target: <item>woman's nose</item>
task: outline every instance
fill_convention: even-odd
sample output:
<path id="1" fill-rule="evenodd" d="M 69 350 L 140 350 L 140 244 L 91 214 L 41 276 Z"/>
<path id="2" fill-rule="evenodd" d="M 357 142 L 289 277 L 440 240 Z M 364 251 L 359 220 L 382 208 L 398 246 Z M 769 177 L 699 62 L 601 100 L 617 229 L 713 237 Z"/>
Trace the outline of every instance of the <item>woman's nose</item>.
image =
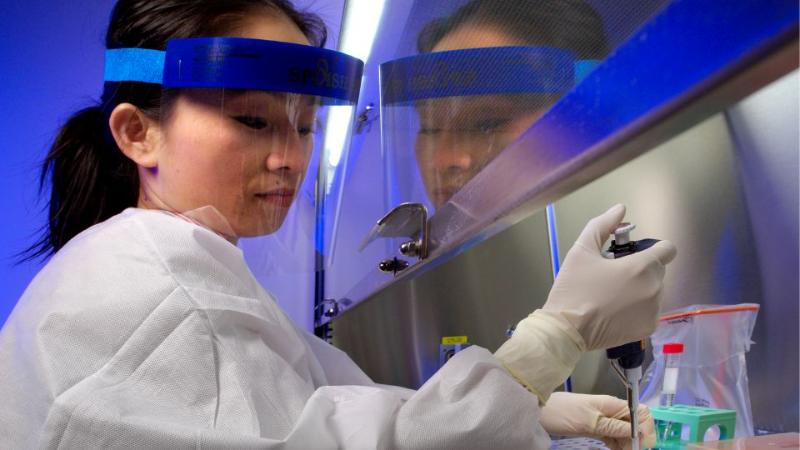
<path id="1" fill-rule="evenodd" d="M 433 153 L 433 160 L 435 168 L 439 171 L 466 171 L 470 169 L 474 163 L 471 153 L 467 147 L 469 144 L 463 140 L 452 136 L 439 141 Z"/>
<path id="2" fill-rule="evenodd" d="M 289 133 L 282 139 L 273 141 L 269 152 L 266 159 L 267 170 L 273 172 L 300 172 L 305 169 L 308 159 L 310 143 L 307 139 L 303 139 L 295 133 Z"/>

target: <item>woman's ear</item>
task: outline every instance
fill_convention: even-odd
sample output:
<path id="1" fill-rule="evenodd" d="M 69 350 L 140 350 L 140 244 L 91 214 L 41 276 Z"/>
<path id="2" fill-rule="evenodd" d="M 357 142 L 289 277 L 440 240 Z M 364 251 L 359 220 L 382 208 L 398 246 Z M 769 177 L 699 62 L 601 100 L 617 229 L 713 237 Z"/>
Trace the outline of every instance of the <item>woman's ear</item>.
<path id="1" fill-rule="evenodd" d="M 109 126 L 114 139 L 117 145 L 126 156 L 140 166 L 147 168 L 154 168 L 158 166 L 158 152 L 160 140 L 160 128 L 157 122 L 146 115 L 137 107 L 129 103 L 121 103 L 114 108 L 110 115 Z"/>

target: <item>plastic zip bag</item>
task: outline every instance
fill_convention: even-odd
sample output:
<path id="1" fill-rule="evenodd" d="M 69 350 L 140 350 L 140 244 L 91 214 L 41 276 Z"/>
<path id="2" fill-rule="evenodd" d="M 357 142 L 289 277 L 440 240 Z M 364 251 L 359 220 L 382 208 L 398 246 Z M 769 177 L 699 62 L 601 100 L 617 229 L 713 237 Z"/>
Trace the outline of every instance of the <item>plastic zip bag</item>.
<path id="1" fill-rule="evenodd" d="M 641 382 L 642 393 L 641 402 L 650 406 L 659 405 L 666 361 L 662 351 L 664 343 L 682 342 L 685 347 L 680 362 L 675 404 L 691 405 L 736 410 L 737 418 L 735 437 L 753 437 L 754 431 L 745 356 L 752 343 L 751 338 L 759 308 L 758 304 L 744 303 L 736 305 L 695 305 L 673 311 L 663 316 L 656 331 L 651 337 L 654 361 L 648 366 Z"/>

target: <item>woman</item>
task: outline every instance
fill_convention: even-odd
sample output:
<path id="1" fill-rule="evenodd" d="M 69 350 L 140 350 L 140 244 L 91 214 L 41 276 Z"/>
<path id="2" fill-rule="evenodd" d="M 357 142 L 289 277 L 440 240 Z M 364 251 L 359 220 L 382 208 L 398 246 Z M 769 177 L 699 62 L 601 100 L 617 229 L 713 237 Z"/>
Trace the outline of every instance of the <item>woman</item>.
<path id="1" fill-rule="evenodd" d="M 675 250 L 667 243 L 620 261 L 605 261 L 598 248 L 625 213 L 617 206 L 590 224 L 566 263 L 546 307 L 520 323 L 517 334 L 495 355 L 477 347 L 461 352 L 418 391 L 375 384 L 341 352 L 295 327 L 254 279 L 233 241 L 240 236 L 271 233 L 281 224 L 309 158 L 309 135 L 318 101 L 312 96 L 263 91 L 196 88 L 169 90 L 153 84 L 107 82 L 101 106 L 80 112 L 63 127 L 46 161 L 53 178 L 50 231 L 39 250 L 57 252 L 29 286 L 0 334 L 0 390 L 5 402 L 0 414 L 0 448 L 164 448 L 183 447 L 238 448 L 331 448 L 546 447 L 549 441 L 538 421 L 540 404 L 572 368 L 583 350 L 610 346 L 645 336 L 655 328 L 661 277 Z M 276 0 L 121 0 L 115 7 L 108 33 L 107 48 L 165 49 L 168 40 L 198 36 L 246 37 L 248 45 L 288 48 L 285 43 L 320 46 L 325 39 L 315 19 L 298 13 L 287 3 Z M 212 77 L 228 69 L 213 65 L 223 46 L 193 47 L 212 64 L 196 74 L 187 66 L 197 54 L 172 67 L 176 73 Z M 634 315 L 639 325 L 614 331 Z M 591 285 L 593 302 L 584 301 Z M 162 84 L 169 85 L 166 64 Z"/>

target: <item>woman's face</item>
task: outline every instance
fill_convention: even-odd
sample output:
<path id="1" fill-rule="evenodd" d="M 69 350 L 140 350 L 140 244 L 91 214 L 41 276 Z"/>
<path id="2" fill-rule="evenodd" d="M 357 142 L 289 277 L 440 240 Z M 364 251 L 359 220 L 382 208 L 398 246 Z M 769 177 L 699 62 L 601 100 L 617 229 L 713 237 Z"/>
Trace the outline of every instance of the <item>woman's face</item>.
<path id="1" fill-rule="evenodd" d="M 416 109 L 420 119 L 420 126 L 415 143 L 416 159 L 429 197 L 436 208 L 440 207 L 473 178 L 503 150 L 523 133 L 544 111 L 541 100 L 527 96 L 482 95 L 476 96 L 427 100 L 417 105 Z M 520 108 L 522 102 L 532 104 L 532 108 Z"/>
<path id="2" fill-rule="evenodd" d="M 238 237 L 268 234 L 278 229 L 283 222 L 304 176 L 313 146 L 313 130 L 318 102 L 312 97 L 294 94 L 216 89 L 184 89 L 179 93 L 161 126 L 161 140 L 157 167 L 143 177 L 139 206 L 159 208 L 181 213 L 211 207 L 222 216 L 224 225 L 218 231 Z M 309 41 L 292 22 L 281 16 L 261 15 L 249 17 L 232 36 L 290 42 L 309 45 Z"/>
<path id="3" fill-rule="evenodd" d="M 515 140 L 542 115 L 550 104 L 550 100 L 534 94 L 518 95 L 490 95 L 454 97 L 424 101 L 416 105 L 421 125 L 416 140 L 416 158 L 427 193 L 434 207 L 438 208 L 445 203 L 505 148 Z M 492 26 L 466 23 L 444 36 L 431 51 L 436 52 L 460 49 L 526 45 L 520 41 Z"/>

